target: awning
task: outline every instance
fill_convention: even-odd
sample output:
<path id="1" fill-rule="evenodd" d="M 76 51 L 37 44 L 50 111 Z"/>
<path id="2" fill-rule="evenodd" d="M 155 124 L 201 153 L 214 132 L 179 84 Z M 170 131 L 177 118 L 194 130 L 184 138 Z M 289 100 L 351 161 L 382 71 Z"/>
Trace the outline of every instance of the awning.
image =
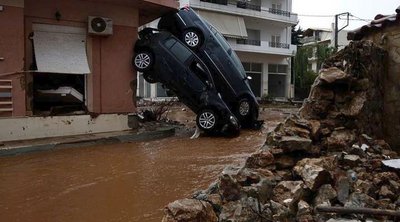
<path id="1" fill-rule="evenodd" d="M 86 35 L 82 34 L 68 33 L 53 32 L 35 31 L 33 39 L 34 41 L 34 48 L 35 56 L 38 72 L 51 73 L 74 74 L 86 74 L 90 73 L 86 51 Z"/>
<path id="2" fill-rule="evenodd" d="M 212 12 L 206 11 L 200 11 L 199 9 L 198 14 L 202 17 L 217 29 L 222 34 L 227 37 L 243 39 L 248 37 L 247 34 L 245 23 L 243 17 L 231 15 Z"/>

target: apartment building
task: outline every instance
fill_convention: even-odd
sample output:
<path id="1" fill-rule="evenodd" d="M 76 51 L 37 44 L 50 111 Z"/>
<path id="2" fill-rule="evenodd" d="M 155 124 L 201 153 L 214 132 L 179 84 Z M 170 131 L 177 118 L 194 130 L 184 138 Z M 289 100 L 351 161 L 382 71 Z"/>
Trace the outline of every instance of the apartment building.
<path id="1" fill-rule="evenodd" d="M 276 98 L 291 98 L 294 94 L 294 88 L 291 80 L 290 71 L 291 57 L 295 55 L 296 46 L 291 44 L 291 26 L 297 25 L 297 15 L 291 12 L 292 8 L 292 0 L 255 0 L 249 1 L 227 0 L 180 0 L 181 7 L 188 5 L 201 15 L 205 19 L 223 34 L 240 58 L 248 75 L 252 77 L 251 86 L 255 95 L 260 98 L 265 95 L 269 95 Z M 139 76 L 139 84 L 138 95 L 145 97 L 153 97 L 166 96 L 165 91 L 160 84 L 148 84 Z"/>
<path id="2" fill-rule="evenodd" d="M 317 48 L 318 46 L 335 47 L 335 39 L 334 24 L 332 24 L 332 29 L 316 28 L 310 28 L 306 29 L 303 33 L 304 38 L 302 40 L 303 46 L 307 46 L 312 48 L 312 52 L 308 60 L 308 70 L 313 71 L 317 73 L 321 67 L 318 67 Z M 338 50 L 344 48 L 349 42 L 347 39 L 347 35 L 348 31 L 342 29 L 338 34 Z"/>

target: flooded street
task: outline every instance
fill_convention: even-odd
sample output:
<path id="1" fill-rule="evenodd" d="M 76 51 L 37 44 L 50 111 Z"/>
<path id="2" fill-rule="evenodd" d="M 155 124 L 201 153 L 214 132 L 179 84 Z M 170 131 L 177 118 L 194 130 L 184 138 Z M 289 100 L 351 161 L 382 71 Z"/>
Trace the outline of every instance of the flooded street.
<path id="1" fill-rule="evenodd" d="M 161 221 L 164 206 L 174 200 L 191 196 L 194 191 L 207 188 L 210 183 L 215 180 L 224 167 L 229 164 L 242 164 L 244 159 L 264 143 L 267 130 L 269 130 L 287 115 L 280 110 L 269 110 L 261 117 L 268 121 L 263 131 L 242 131 L 240 137 L 231 139 L 227 138 L 211 138 L 203 137 L 193 140 L 189 139 L 190 135 L 183 133 L 174 137 L 153 141 L 96 146 L 90 147 L 65 149 L 6 157 L 0 157 L 0 221 Z"/>

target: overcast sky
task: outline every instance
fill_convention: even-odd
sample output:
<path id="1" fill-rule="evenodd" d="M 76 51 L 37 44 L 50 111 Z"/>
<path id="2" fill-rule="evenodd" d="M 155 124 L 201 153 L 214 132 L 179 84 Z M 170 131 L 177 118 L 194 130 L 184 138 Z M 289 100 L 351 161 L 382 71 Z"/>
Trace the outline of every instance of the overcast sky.
<path id="1" fill-rule="evenodd" d="M 357 17 L 363 19 L 373 19 L 377 14 L 381 14 L 385 15 L 394 14 L 396 9 L 400 4 L 400 0 L 293 0 L 293 6 L 292 11 L 298 15 L 299 24 L 302 29 L 313 28 L 330 28 L 332 23 L 334 22 L 334 15 L 341 13 L 348 12 Z M 349 26 L 344 29 L 351 30 L 358 28 L 368 22 L 362 21 L 350 20 Z M 344 20 L 339 20 L 339 28 L 346 23 Z M 321 17 L 307 16 L 308 15 L 316 15 Z M 354 17 L 349 17 L 352 19 L 357 19 Z M 323 17 L 321 16 L 330 16 L 328 17 Z"/>

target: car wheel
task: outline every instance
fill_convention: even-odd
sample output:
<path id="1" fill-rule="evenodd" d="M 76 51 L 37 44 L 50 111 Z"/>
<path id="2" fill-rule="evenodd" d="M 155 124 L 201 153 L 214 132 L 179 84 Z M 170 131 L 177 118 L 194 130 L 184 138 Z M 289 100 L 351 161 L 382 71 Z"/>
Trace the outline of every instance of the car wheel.
<path id="1" fill-rule="evenodd" d="M 133 61 L 133 64 L 138 71 L 143 72 L 149 70 L 153 64 L 153 57 L 151 53 L 147 51 L 141 51 L 136 54 Z"/>
<path id="2" fill-rule="evenodd" d="M 143 72 L 143 77 L 147 82 L 152 83 L 156 83 L 158 82 L 154 75 L 154 74 L 146 72 L 144 74 Z"/>
<path id="3" fill-rule="evenodd" d="M 251 105 L 249 100 L 245 98 L 244 98 L 239 101 L 238 109 L 239 113 L 239 114 L 241 117 L 245 117 L 249 116 L 249 115 L 251 112 Z"/>
<path id="4" fill-rule="evenodd" d="M 197 126 L 201 129 L 205 131 L 210 131 L 214 130 L 217 124 L 217 121 L 218 119 L 214 111 L 213 111 L 209 109 L 204 109 L 206 110 L 202 110 L 197 116 L 196 120 Z"/>
<path id="5" fill-rule="evenodd" d="M 202 37 L 198 31 L 191 29 L 184 31 L 183 36 L 184 43 L 189 47 L 193 49 L 197 48 L 201 45 L 202 41 Z"/>

